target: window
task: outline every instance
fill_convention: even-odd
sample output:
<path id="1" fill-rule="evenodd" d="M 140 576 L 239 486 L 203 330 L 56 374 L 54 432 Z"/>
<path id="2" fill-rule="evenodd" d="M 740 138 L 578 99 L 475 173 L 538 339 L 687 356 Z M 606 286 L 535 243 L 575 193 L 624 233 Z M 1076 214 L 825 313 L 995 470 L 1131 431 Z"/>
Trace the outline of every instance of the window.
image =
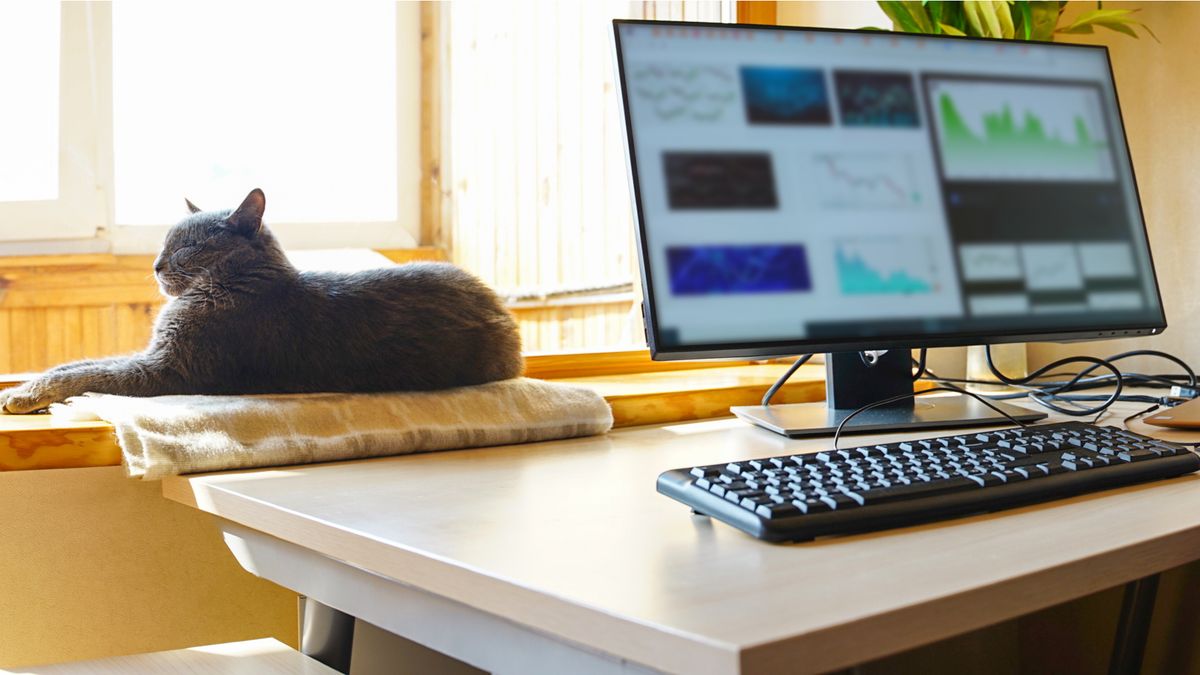
<path id="1" fill-rule="evenodd" d="M 0 88 L 9 93 L 9 101 L 20 101 L 22 105 L 6 105 L 0 108 L 0 202 L 56 200 L 58 196 L 58 116 L 59 28 L 59 6 L 54 3 L 26 3 L 0 4 Z"/>
<path id="2" fill-rule="evenodd" d="M 168 227 L 184 214 L 184 196 L 205 208 L 233 207 L 252 187 L 263 187 L 271 201 L 267 216 L 285 246 L 299 248 L 361 246 L 397 248 L 415 246 L 419 217 L 419 6 L 378 0 L 350 3 L 215 2 L 187 4 L 126 0 L 116 3 L 5 3 L 0 6 L 0 83 L 29 104 L 0 110 L 0 240 L 99 239 L 117 253 L 154 253 Z"/>
<path id="3" fill-rule="evenodd" d="M 612 58 L 611 20 L 616 17 L 732 21 L 733 2 L 591 2 L 451 3 L 440 5 L 444 64 L 441 180 L 444 199 L 442 213 L 447 222 L 443 242 L 454 261 L 476 273 L 509 299 L 519 318 L 527 351 L 644 346 L 634 283 L 637 268 L 627 172 Z"/>
<path id="4" fill-rule="evenodd" d="M 418 11 L 415 5 L 375 0 L 349 3 L 220 2 L 184 4 L 125 0 L 113 6 L 113 66 L 116 241 L 119 247 L 143 248 L 147 232 L 157 241 L 163 228 L 143 228 L 147 225 L 168 225 L 181 215 L 184 195 L 203 208 L 234 206 L 251 187 L 263 187 L 269 198 L 267 219 L 285 246 L 367 246 L 396 248 L 414 246 L 418 219 L 417 170 Z"/>
<path id="5" fill-rule="evenodd" d="M 102 76 L 92 69 L 93 57 L 104 45 L 87 40 L 93 20 L 102 23 L 104 17 L 96 17 L 91 3 L 66 4 L 31 2 L 0 3 L 0 87 L 5 88 L 4 105 L 0 107 L 0 240 L 36 240 L 91 237 L 103 223 L 103 201 L 94 189 L 100 174 L 99 147 L 96 141 L 97 109 L 103 105 Z"/>

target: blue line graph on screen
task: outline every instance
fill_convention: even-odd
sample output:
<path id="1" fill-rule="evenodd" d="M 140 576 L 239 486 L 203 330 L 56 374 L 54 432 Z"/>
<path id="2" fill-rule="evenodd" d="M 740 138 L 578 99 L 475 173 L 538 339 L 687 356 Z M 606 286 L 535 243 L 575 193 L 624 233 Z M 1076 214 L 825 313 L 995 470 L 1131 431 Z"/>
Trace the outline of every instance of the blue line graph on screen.
<path id="1" fill-rule="evenodd" d="M 724 245 L 668 247 L 667 254 L 671 293 L 677 295 L 751 294 L 811 291 L 812 285 L 805 247 L 797 244 L 779 245 Z"/>

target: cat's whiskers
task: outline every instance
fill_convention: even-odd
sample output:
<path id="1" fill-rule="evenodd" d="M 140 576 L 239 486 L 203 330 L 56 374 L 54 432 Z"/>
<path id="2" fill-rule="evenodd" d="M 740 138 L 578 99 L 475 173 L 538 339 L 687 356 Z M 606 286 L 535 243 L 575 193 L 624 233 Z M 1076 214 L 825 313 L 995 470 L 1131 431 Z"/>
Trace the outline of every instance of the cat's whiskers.
<path id="1" fill-rule="evenodd" d="M 223 284 L 217 283 L 212 274 L 209 270 L 205 269 L 200 272 L 202 273 L 200 289 L 204 292 L 206 302 L 211 302 L 214 309 L 224 306 L 233 306 L 232 294 Z"/>

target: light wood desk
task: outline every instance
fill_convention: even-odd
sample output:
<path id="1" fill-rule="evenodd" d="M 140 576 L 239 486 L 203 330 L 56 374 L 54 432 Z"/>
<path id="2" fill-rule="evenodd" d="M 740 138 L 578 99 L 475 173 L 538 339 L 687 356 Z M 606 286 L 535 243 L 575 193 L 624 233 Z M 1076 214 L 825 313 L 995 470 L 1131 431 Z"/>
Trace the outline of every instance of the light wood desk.
<path id="1" fill-rule="evenodd" d="M 814 673 L 845 667 L 991 624 L 1200 559 L 1200 474 L 966 519 L 793 545 L 766 545 L 709 518 L 690 515 L 687 508 L 654 492 L 656 475 L 669 468 L 824 449 L 829 440 L 793 441 L 730 419 L 621 429 L 597 438 L 302 467 L 173 478 L 163 482 L 165 496 L 219 516 L 228 543 L 245 568 L 332 607 L 490 671 L 504 673 L 600 673 L 662 671 L 689 673 Z M 878 443 L 898 436 L 864 436 Z"/>

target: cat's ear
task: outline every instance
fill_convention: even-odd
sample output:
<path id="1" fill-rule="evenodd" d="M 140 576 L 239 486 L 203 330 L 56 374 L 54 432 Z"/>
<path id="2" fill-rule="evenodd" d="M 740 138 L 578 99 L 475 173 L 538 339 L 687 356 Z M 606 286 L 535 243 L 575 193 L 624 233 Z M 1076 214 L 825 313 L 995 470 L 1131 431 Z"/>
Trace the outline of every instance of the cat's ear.
<path id="1" fill-rule="evenodd" d="M 257 235 L 262 225 L 262 218 L 265 208 L 265 196 L 261 189 L 255 188 L 247 196 L 236 210 L 225 219 L 233 231 L 244 236 L 251 237 Z"/>
<path id="2" fill-rule="evenodd" d="M 185 198 L 185 202 L 189 211 L 189 213 L 193 214 L 203 211 L 201 209 Z"/>

